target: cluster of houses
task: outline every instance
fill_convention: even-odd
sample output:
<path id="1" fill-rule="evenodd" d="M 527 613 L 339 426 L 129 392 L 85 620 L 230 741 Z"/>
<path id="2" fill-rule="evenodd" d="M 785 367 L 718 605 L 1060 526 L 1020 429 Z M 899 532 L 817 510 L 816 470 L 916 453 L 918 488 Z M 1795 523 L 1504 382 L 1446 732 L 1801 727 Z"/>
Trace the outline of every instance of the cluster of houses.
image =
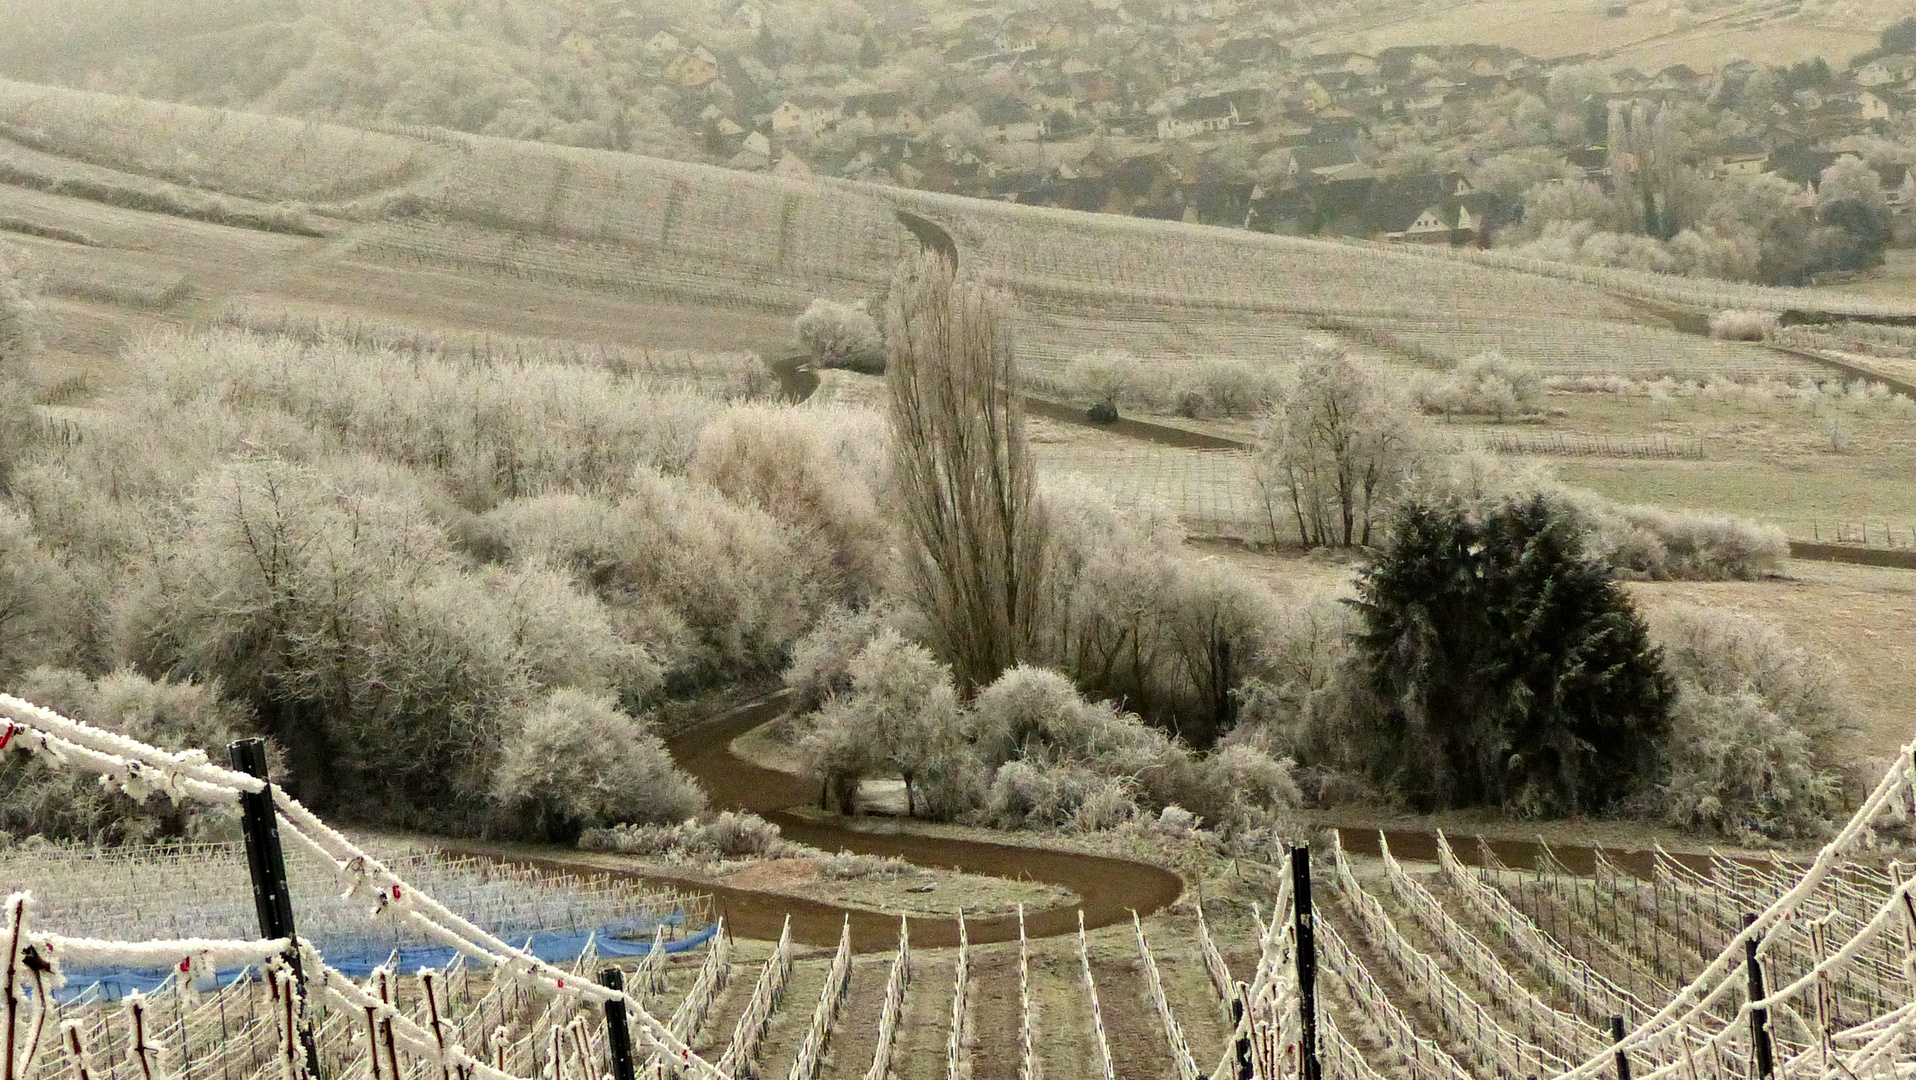
<path id="1" fill-rule="evenodd" d="M 862 28 L 859 68 L 888 73 L 890 88 L 844 78 L 809 80 L 770 32 L 755 0 L 743 0 L 730 18 L 731 40 L 753 39 L 755 48 L 722 56 L 675 27 L 648 27 L 623 4 L 612 8 L 619 31 L 642 36 L 650 76 L 673 89 L 682 105 L 676 120 L 698 135 L 710 158 L 739 169 L 837 176 L 1035 204 L 1296 233 L 1334 233 L 1419 243 L 1482 243 L 1520 208 L 1475 188 L 1464 172 L 1379 167 L 1372 135 L 1384 127 L 1436 149 L 1463 146 L 1484 114 L 1527 93 L 1544 94 L 1554 64 L 1493 46 L 1403 47 L 1376 53 L 1294 54 L 1276 32 L 1261 30 L 1245 0 L 1079 0 L 1012 11 L 980 6 L 943 14 L 906 3 L 889 5 Z M 1878 131 L 1916 102 L 1916 56 L 1882 57 L 1773 102 L 1757 132 L 1708 149 L 1718 172 L 1772 171 L 1812 184 L 1842 138 Z M 1727 79 L 1753 74 L 1731 66 L 1710 76 L 1677 66 L 1654 74 L 1623 71 L 1614 78 L 1613 101 L 1712 100 Z M 1566 165 L 1606 184 L 1613 165 L 1599 129 L 1566 151 Z M 894 57 L 938 58 L 920 79 L 898 80 Z M 1901 193 L 1909 178 L 1885 175 L 1887 185 Z"/>

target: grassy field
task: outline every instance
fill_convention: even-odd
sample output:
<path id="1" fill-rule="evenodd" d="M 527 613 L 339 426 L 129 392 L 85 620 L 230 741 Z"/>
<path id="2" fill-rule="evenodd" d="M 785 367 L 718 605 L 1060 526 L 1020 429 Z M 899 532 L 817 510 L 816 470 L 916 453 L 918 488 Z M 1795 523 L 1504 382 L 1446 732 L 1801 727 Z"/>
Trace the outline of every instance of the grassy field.
<path id="1" fill-rule="evenodd" d="M 1877 31 L 1907 13 L 1896 3 L 1875 4 L 1866 17 L 1839 26 L 1759 3 L 1719 3 L 1696 15 L 1675 16 L 1665 4 L 1632 3 L 1620 18 L 1605 14 L 1606 5 L 1588 0 L 1480 0 L 1323 36 L 1325 45 L 1374 51 L 1395 46 L 1485 44 L 1512 47 L 1542 58 L 1593 56 L 1606 67 L 1656 71 L 1678 62 L 1709 71 L 1730 56 L 1742 56 L 1763 63 L 1785 64 L 1820 55 L 1837 64 L 1875 45 Z"/>

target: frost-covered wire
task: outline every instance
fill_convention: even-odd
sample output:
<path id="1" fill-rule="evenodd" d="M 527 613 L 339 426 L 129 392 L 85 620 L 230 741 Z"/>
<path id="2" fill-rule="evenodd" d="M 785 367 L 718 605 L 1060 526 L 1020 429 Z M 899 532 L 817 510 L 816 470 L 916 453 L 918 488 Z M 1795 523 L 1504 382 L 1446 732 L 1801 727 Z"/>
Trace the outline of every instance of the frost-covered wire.
<path id="1" fill-rule="evenodd" d="M 240 794 L 261 791 L 265 784 L 257 778 L 212 764 L 202 750 L 169 752 L 66 716 L 0 692 L 0 749 L 14 748 L 50 756 L 55 762 L 103 775 L 139 802 L 158 792 L 180 803 L 188 800 L 219 805 L 235 805 Z"/>
<path id="2" fill-rule="evenodd" d="M 352 893 L 364 889 L 377 894 L 378 910 L 402 917 L 432 939 L 551 994 L 567 994 L 595 1001 L 624 1000 L 636 1020 L 640 1037 L 701 1077 L 726 1080 L 725 1074 L 691 1050 L 688 1044 L 623 991 L 613 991 L 560 969 L 488 933 L 422 891 L 410 886 L 387 866 L 351 842 L 279 788 L 249 775 L 213 765 L 202 751 L 169 752 L 70 718 L 14 697 L 0 693 L 0 750 L 10 745 L 46 753 L 58 762 L 104 775 L 137 800 L 157 792 L 175 799 L 231 805 L 244 793 L 270 790 L 284 833 L 330 863 Z"/>
<path id="3" fill-rule="evenodd" d="M 1798 910 L 1851 853 L 1873 838 L 1873 824 L 1886 812 L 1906 814 L 1904 800 L 1911 790 L 1911 761 L 1916 745 L 1905 746 L 1896 761 L 1847 824 L 1817 854 L 1794 887 L 1767 906 L 1744 929 L 1732 937 L 1713 961 L 1654 1015 L 1641 1023 L 1612 1048 L 1563 1073 L 1557 1080 L 1587 1080 L 1612 1068 L 1615 1053 L 1648 1052 L 1668 1044 L 1674 1035 L 1702 1022 L 1705 1015 L 1737 988 L 1748 942 L 1762 943 L 1773 929 Z M 1802 991 L 1804 985 L 1792 984 L 1764 999 L 1770 1003 Z M 1678 1066 L 1674 1063 L 1644 1078 L 1648 1080 Z M 1744 1018 L 1755 1005 L 1746 1002 L 1737 1018 Z"/>

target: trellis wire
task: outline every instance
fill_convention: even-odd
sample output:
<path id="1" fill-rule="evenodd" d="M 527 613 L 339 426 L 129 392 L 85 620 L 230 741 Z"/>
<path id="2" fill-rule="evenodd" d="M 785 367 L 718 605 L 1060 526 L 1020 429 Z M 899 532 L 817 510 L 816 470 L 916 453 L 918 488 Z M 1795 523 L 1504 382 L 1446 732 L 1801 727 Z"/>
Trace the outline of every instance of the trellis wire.
<path id="1" fill-rule="evenodd" d="M 1089 1003 L 1100 1078 L 1104 1080 L 1115 1080 L 1115 1069 L 1111 1054 L 1095 980 L 1090 962 L 1083 912 L 1078 911 L 1078 951 L 1083 981 Z"/>
<path id="2" fill-rule="evenodd" d="M 1409 943 L 1379 902 L 1359 885 L 1333 830 L 1333 879 L 1342 898 L 1370 939 L 1397 968 L 1404 985 L 1430 1008 L 1457 1042 L 1468 1049 L 1475 1063 L 1509 1080 L 1562 1072 L 1570 1063 L 1553 1052 L 1519 1038 L 1504 1028 L 1481 1004 L 1464 992 L 1434 959 Z"/>
<path id="3" fill-rule="evenodd" d="M 1029 976 L 1029 949 L 1025 925 L 1023 903 L 1017 904 L 1018 941 L 1018 963 L 1020 1006 L 1020 1080 L 1042 1080 L 1042 1067 L 1035 1054 L 1033 1006 Z"/>
<path id="4" fill-rule="evenodd" d="M 964 1050 L 965 1045 L 964 1032 L 968 1011 L 968 995 L 970 978 L 968 941 L 964 918 L 961 912 L 958 918 L 959 941 L 955 965 L 954 988 L 951 1029 L 947 1045 L 947 1080 L 961 1080 L 965 1057 Z"/>
<path id="5" fill-rule="evenodd" d="M 1528 1041 L 1537 1045 L 1545 1038 L 1565 1060 L 1579 1060 L 1601 1051 L 1608 1041 L 1602 1033 L 1575 1018 L 1551 1007 L 1515 978 L 1492 952 L 1450 915 L 1429 891 L 1411 877 L 1390 852 L 1387 838 L 1379 833 L 1380 853 L 1392 891 L 1422 925 L 1509 1017 L 1520 1021 L 1527 1027 Z"/>
<path id="6" fill-rule="evenodd" d="M 851 966 L 851 950 L 848 915 L 842 925 L 840 940 L 806 1034 L 788 1075 L 790 1080 L 814 1080 L 823 1055 L 848 991 Z"/>
<path id="7" fill-rule="evenodd" d="M 865 1080 L 886 1080 L 896 1042 L 897 1027 L 909 985 L 911 965 L 908 920 L 901 916 L 900 925 L 899 948 L 889 971 L 873 1060 L 865 1075 Z M 800 1080 L 795 1073 L 794 1080 Z"/>
<path id="8" fill-rule="evenodd" d="M 1597 1023 L 1621 1014 L 1630 1023 L 1649 1015 L 1640 1002 L 1591 966 L 1564 950 L 1503 894 L 1461 863 L 1441 830 L 1436 837 L 1439 871 L 1486 925 L 1496 928 L 1508 944 L 1526 958 L 1535 974 L 1559 987 L 1576 1003 L 1586 1020 Z"/>
<path id="9" fill-rule="evenodd" d="M 1133 922 L 1149 995 L 1164 1034 L 1178 1080 L 1199 1080 L 1201 1075 L 1167 998 L 1154 956 L 1138 914 L 1133 910 Z"/>
<path id="10" fill-rule="evenodd" d="M 756 1057 L 770 1019 L 779 1004 L 792 967 L 793 949 L 789 915 L 787 915 L 772 954 L 765 964 L 746 1008 L 737 1021 L 728 1047 L 718 1062 L 719 1071 L 729 1076 L 740 1075 Z"/>

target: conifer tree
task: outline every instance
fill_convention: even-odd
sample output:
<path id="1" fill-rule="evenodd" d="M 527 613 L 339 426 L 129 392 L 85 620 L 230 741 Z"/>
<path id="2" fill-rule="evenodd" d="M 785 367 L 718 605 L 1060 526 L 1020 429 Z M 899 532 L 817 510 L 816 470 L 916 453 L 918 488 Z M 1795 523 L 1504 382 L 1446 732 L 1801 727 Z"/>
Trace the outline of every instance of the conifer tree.
<path id="1" fill-rule="evenodd" d="M 1388 544 L 1361 578 L 1355 604 L 1363 623 L 1355 639 L 1359 663 L 1376 702 L 1370 735 L 1375 776 L 1424 810 L 1486 804 L 1543 815 L 1599 812 L 1632 792 L 1658 767 L 1657 747 L 1668 721 L 1672 691 L 1659 654 L 1628 598 L 1600 562 L 1586 556 L 1574 520 L 1541 497 L 1505 503 L 1475 517 L 1460 505 L 1406 505 L 1395 515 Z"/>

